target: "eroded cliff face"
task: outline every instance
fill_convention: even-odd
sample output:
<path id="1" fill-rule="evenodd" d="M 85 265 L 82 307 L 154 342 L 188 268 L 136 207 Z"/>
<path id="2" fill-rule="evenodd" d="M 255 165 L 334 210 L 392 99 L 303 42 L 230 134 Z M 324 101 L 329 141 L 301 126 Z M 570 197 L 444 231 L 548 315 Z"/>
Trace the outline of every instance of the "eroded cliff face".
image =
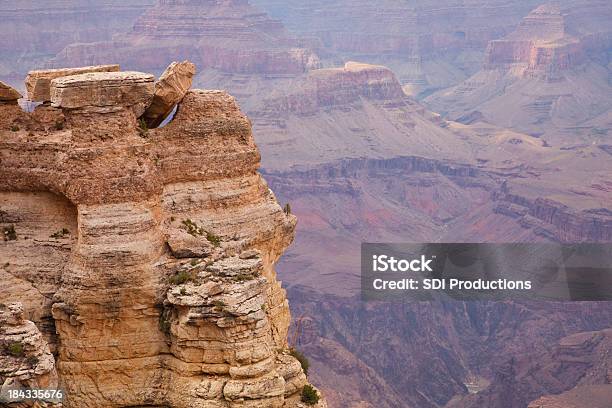
<path id="1" fill-rule="evenodd" d="M 3 1 L 0 5 L 0 21 L 2 21 L 3 34 L 0 39 L 0 53 L 3 57 L 0 63 L 0 77 L 4 76 L 18 82 L 29 69 L 42 66 L 46 58 L 52 57 L 69 43 L 110 40 L 115 33 L 127 30 L 144 10 L 153 5 L 155 0 L 110 0 L 100 1 L 80 0 L 76 1 L 60 0 L 21 0 L 19 1 Z"/>
<path id="2" fill-rule="evenodd" d="M 152 75 L 136 72 L 103 72 L 89 67 L 84 74 L 54 76 L 44 103 L 28 114 L 12 103 L 0 103 L 0 221 L 4 237 L 0 244 L 0 273 L 5 284 L 0 291 L 0 303 L 23 302 L 26 317 L 42 331 L 41 338 L 55 354 L 60 385 L 66 390 L 65 407 L 116 407 L 139 406 L 206 407 L 292 407 L 299 403 L 301 391 L 307 380 L 299 362 L 288 353 L 287 334 L 290 318 L 286 295 L 275 275 L 274 264 L 293 239 L 296 218 L 281 209 L 269 187 L 257 172 L 260 158 L 247 117 L 241 113 L 233 97 L 222 91 L 183 90 L 176 114 L 167 126 L 149 130 L 142 118 L 154 99 L 168 94 Z M 12 376 L 2 370 L 0 378 L 5 384 Z"/>
<path id="3" fill-rule="evenodd" d="M 607 118 L 611 109 L 608 54 L 612 39 L 612 33 L 608 22 L 612 16 L 612 9 L 609 2 L 597 0 L 586 0 L 562 4 L 543 4 L 527 14 L 513 32 L 500 39 L 489 41 L 480 71 L 455 86 L 435 92 L 423 100 L 429 108 L 442 113 L 448 118 L 461 121 L 466 118 L 478 116 L 485 121 L 537 136 L 542 136 L 551 141 L 570 146 L 583 141 L 602 143 L 601 130 L 608 126 Z"/>
<path id="4" fill-rule="evenodd" d="M 168 1 L 160 0 L 135 21 L 131 29 L 115 36 L 114 40 L 105 42 L 76 43 L 68 46 L 57 55 L 53 64 L 63 66 L 102 63 L 111 59 L 133 69 L 145 69 L 155 72 L 164 67 L 167 59 L 187 56 L 203 70 L 213 69 L 230 74 L 245 74 L 296 75 L 318 65 L 318 58 L 310 50 L 303 48 L 297 40 L 291 37 L 280 23 L 249 4 L 248 0 L 208 0 Z"/>

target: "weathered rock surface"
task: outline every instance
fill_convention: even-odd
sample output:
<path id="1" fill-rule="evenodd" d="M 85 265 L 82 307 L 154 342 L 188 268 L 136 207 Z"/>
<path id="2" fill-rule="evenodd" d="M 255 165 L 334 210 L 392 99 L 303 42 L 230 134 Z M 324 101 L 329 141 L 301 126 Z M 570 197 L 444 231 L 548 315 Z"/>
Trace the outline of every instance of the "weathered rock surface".
<path id="1" fill-rule="evenodd" d="M 285 294 L 272 267 L 293 239 L 296 218 L 282 211 L 269 187 L 257 172 L 260 157 L 252 137 L 250 123 L 229 94 L 219 91 L 191 90 L 184 96 L 172 121 L 162 129 L 142 129 L 137 119 L 153 96 L 153 76 L 129 71 L 66 76 L 52 81 L 52 106 L 42 105 L 29 114 L 14 106 L 1 106 L 0 225 L 15 232 L 0 243 L 0 273 L 9 280 L 10 290 L 0 290 L 0 301 L 26 301 L 28 315 L 42 325 L 37 339 L 48 338 L 52 349 L 57 351 L 57 372 L 67 395 L 63 407 L 123 407 L 127 406 L 300 407 L 299 394 L 306 381 L 298 362 L 286 352 L 290 316 Z"/>
<path id="2" fill-rule="evenodd" d="M 15 103 L 19 99 L 23 96 L 17 91 L 15 89 L 0 81 L 0 103 Z"/>
<path id="3" fill-rule="evenodd" d="M 34 323 L 24 319 L 23 305 L 19 303 L 11 303 L 7 305 L 0 304 L 0 398 L 7 396 L 8 390 L 33 389 L 58 389 L 59 381 L 55 366 L 55 360 L 48 346 L 41 333 Z M 33 406 L 17 403 L 8 403 L 7 407 Z M 38 406 L 56 406 L 50 403 Z"/>
<path id="4" fill-rule="evenodd" d="M 154 95 L 154 75 L 136 72 L 94 72 L 84 74 L 65 76 L 51 80 L 51 105 L 58 108 L 71 109 L 104 109 L 119 110 L 125 107 L 132 109 L 136 117 L 140 117 L 151 103 Z"/>
<path id="5" fill-rule="evenodd" d="M 609 407 L 612 400 L 612 384 L 605 385 L 585 386 L 580 386 L 562 394 L 542 397 L 530 403 L 528 408 L 581 408 L 585 407 L 596 408 L 605 408 Z"/>
<path id="6" fill-rule="evenodd" d="M 173 62 L 164 72 L 156 82 L 154 96 L 151 104 L 147 109 L 145 113 L 144 118 L 149 128 L 154 128 L 160 125 L 168 116 L 176 105 L 185 95 L 187 91 L 191 88 L 193 76 L 195 75 L 195 65 L 187 60 L 182 62 Z"/>
<path id="7" fill-rule="evenodd" d="M 120 69 L 119 65 L 101 65 L 99 66 L 95 66 L 75 68 L 68 68 L 30 71 L 25 80 L 28 99 L 35 102 L 44 102 L 51 101 L 51 82 L 55 79 L 67 76 L 96 72 L 118 72 Z"/>

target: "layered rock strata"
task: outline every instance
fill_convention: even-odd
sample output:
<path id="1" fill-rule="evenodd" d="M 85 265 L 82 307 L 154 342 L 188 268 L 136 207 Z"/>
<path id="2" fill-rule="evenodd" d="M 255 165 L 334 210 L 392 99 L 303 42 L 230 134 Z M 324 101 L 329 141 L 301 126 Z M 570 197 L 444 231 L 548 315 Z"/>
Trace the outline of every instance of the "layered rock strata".
<path id="1" fill-rule="evenodd" d="M 15 104 L 22 96 L 18 91 L 6 84 L 0 81 L 0 104 Z"/>
<path id="2" fill-rule="evenodd" d="M 0 301 L 25 301 L 28 313 L 56 352 L 59 379 L 66 392 L 65 407 L 171 406 L 176 407 L 292 407 L 300 405 L 300 393 L 307 380 L 298 362 L 288 353 L 287 334 L 290 318 L 286 296 L 275 276 L 273 265 L 293 239 L 296 218 L 283 211 L 257 170 L 260 156 L 252 137 L 250 123 L 230 95 L 220 91 L 190 90 L 180 102 L 175 117 L 166 126 L 152 130 L 142 125 L 141 115 L 150 105 L 155 93 L 152 75 L 133 72 L 98 72 L 56 78 L 51 83 L 51 105 L 39 105 L 30 115 L 15 106 L 1 107 L 0 137 L 0 223 L 8 238 L 0 244 L 0 272 L 12 282 L 11 290 L 0 292 Z M 49 270 L 35 268 L 42 257 L 55 265 Z M 23 287 L 35 294 L 34 298 L 16 288 Z"/>
<path id="3" fill-rule="evenodd" d="M 51 81 L 57 78 L 74 75 L 96 72 L 118 72 L 120 69 L 119 65 L 105 65 L 101 66 L 92 66 L 88 67 L 41 70 L 30 71 L 25 79 L 25 83 L 28 99 L 34 102 L 47 102 L 51 100 Z"/>
<path id="4" fill-rule="evenodd" d="M 8 395 L 8 390 L 39 389 L 58 389 L 58 377 L 55 365 L 55 360 L 47 344 L 36 325 L 32 322 L 25 319 L 23 313 L 23 305 L 19 303 L 13 303 L 6 305 L 0 303 L 0 400 Z M 24 405 L 10 402 L 9 407 L 19 407 Z M 42 403 L 44 407 L 57 405 Z"/>
<path id="5" fill-rule="evenodd" d="M 244 0 L 231 0 L 215 1 L 209 0 L 169 1 L 159 0 L 155 6 L 147 10 L 134 24 L 132 30 L 117 36 L 110 42 L 76 43 L 68 46 L 57 55 L 54 64 L 69 65 L 115 60 L 132 69 L 144 69 L 156 71 L 162 69 L 168 58 L 177 59 L 186 55 L 203 70 L 212 69 L 234 74 L 246 74 L 263 73 L 282 76 L 299 74 L 318 64 L 318 59 L 312 51 L 300 46 L 300 42 L 290 36 L 283 26 Z"/>

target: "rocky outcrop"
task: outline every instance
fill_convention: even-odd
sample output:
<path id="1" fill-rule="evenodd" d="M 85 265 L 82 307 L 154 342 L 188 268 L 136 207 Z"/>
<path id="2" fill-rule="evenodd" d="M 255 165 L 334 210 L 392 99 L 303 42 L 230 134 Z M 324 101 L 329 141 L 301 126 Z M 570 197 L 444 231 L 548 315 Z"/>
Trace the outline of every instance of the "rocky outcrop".
<path id="1" fill-rule="evenodd" d="M 377 66 L 355 62 L 347 62 L 344 67 L 314 70 L 306 76 L 295 81 L 290 87 L 291 91 L 285 96 L 275 98 L 264 102 L 266 109 L 274 111 L 274 115 L 282 115 L 286 113 L 292 113 L 300 115 L 314 115 L 319 109 L 336 108 L 357 101 L 361 98 L 383 101 L 390 100 L 401 100 L 406 96 L 392 71 L 383 66 Z"/>
<path id="2" fill-rule="evenodd" d="M 152 102 L 145 112 L 144 119 L 150 129 L 159 126 L 168 116 L 172 111 L 178 102 L 182 100 L 188 90 L 191 88 L 193 76 L 195 75 L 195 65 L 187 60 L 182 62 L 173 62 L 163 73 L 155 84 L 155 90 Z"/>
<path id="3" fill-rule="evenodd" d="M 92 110 L 99 112 L 111 110 L 117 111 L 126 108 L 131 109 L 136 117 L 140 117 L 151 103 L 154 93 L 154 75 L 136 72 L 101 72 L 67 76 L 54 79 L 51 83 L 51 106 L 58 108 L 69 109 Z"/>
<path id="4" fill-rule="evenodd" d="M 486 69 L 492 69 L 509 64 L 524 64 L 525 68 L 524 75 L 543 75 L 550 76 L 561 70 L 568 69 L 583 64 L 586 60 L 586 54 L 579 38 L 569 35 L 567 32 L 565 19 L 559 7 L 551 4 L 546 4 L 537 8 L 526 16 L 516 30 L 503 39 L 491 41 L 488 46 L 484 65 Z"/>
<path id="5" fill-rule="evenodd" d="M 0 403 L 4 397 L 8 397 L 9 390 L 35 389 L 57 389 L 59 384 L 55 364 L 55 360 L 47 344 L 39 330 L 33 322 L 25 320 L 22 303 L 11 303 L 7 305 L 0 304 Z M 2 406 L 15 407 L 25 406 L 15 402 Z M 57 405 L 50 403 L 39 406 L 56 406 Z"/>
<path id="6" fill-rule="evenodd" d="M 12 290 L 0 291 L 0 301 L 24 301 L 33 320 L 41 322 L 41 332 L 57 353 L 57 371 L 66 393 L 64 407 L 115 407 L 134 406 L 299 407 L 300 393 L 307 381 L 297 361 L 288 353 L 287 334 L 290 318 L 286 296 L 272 267 L 293 239 L 296 217 L 284 212 L 258 172 L 259 154 L 252 137 L 250 123 L 229 94 L 219 91 L 189 90 L 181 101 L 175 117 L 163 128 L 149 129 L 138 124 L 141 115 L 154 97 L 153 75 L 134 72 L 98 72 L 56 78 L 51 83 L 51 105 L 40 105 L 30 114 L 13 107 L 2 107 L 0 126 L 0 180 L 0 224 L 9 237 L 0 243 L 1 274 L 8 277 Z M 34 298 L 16 287 L 31 288 Z M 35 268 L 36 262 L 47 264 L 47 268 Z"/>
<path id="7" fill-rule="evenodd" d="M 15 104 L 18 99 L 22 98 L 22 95 L 17 91 L 15 89 L 0 81 L 0 104 Z"/>
<path id="8" fill-rule="evenodd" d="M 119 65 L 102 65 L 100 66 L 95 66 L 75 68 L 30 71 L 25 79 L 25 83 L 28 99 L 34 102 L 46 102 L 51 101 L 51 81 L 57 78 L 74 75 L 97 72 L 118 72 L 120 69 Z"/>

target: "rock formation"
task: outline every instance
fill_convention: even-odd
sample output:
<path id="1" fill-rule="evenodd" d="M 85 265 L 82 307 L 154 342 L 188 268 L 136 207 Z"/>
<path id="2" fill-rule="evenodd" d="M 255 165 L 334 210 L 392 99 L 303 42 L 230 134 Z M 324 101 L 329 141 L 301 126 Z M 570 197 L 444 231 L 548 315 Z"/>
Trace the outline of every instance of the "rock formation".
<path id="1" fill-rule="evenodd" d="M 47 59 L 52 58 L 67 45 L 76 42 L 87 42 L 111 40 L 116 33 L 125 32 L 146 9 L 154 4 L 154 0 L 107 0 L 101 1 L 79 0 L 21 0 L 16 2 L 12 1 L 4 1 L 0 3 L 0 21 L 2 21 L 3 33 L 0 39 L 0 78 L 4 77 L 15 83 L 21 82 L 26 71 L 33 68 L 43 68 Z"/>
<path id="2" fill-rule="evenodd" d="M 14 89 L 6 84 L 0 81 L 0 104 L 16 104 L 17 100 L 23 96 L 19 92 Z"/>
<path id="3" fill-rule="evenodd" d="M 295 407 L 300 405 L 300 393 L 307 381 L 298 361 L 288 353 L 287 332 L 290 319 L 287 300 L 272 267 L 293 239 L 296 217 L 284 212 L 257 171 L 260 156 L 252 138 L 250 123 L 229 94 L 219 91 L 189 90 L 179 103 L 175 117 L 164 127 L 150 129 L 138 121 L 155 98 L 154 76 L 137 72 L 92 72 L 75 75 L 69 70 L 49 83 L 51 104 L 42 104 L 30 114 L 13 105 L 1 106 L 0 125 L 0 224 L 6 237 L 0 244 L 0 273 L 11 289 L 0 291 L 0 302 L 24 301 L 27 315 L 41 331 L 40 348 L 44 337 L 57 356 L 58 379 L 66 392 L 65 407 L 123 407 L 128 406 Z M 177 78 L 180 84 L 188 83 L 188 78 Z"/>
<path id="4" fill-rule="evenodd" d="M 606 56 L 612 40 L 612 31 L 607 23 L 612 17 L 612 9 L 609 3 L 596 0 L 587 0 L 560 6 L 547 4 L 536 8 L 525 17 L 515 30 L 503 38 L 491 41 L 488 45 L 481 70 L 457 85 L 437 92 L 425 99 L 426 106 L 454 120 L 477 115 L 485 121 L 564 144 L 572 144 L 579 140 L 591 140 L 597 143 L 601 142 L 598 131 L 606 122 L 602 122 L 612 107 L 610 97 L 609 69 Z"/>
<path id="5" fill-rule="evenodd" d="M 546 396 L 538 399 L 529 404 L 527 408 L 581 408 L 587 406 L 593 408 L 608 408 L 612 399 L 612 384 L 588 386 L 579 386 L 567 392 L 557 395 Z"/>
<path id="6" fill-rule="evenodd" d="M 100 66 L 83 67 L 71 69 L 60 69 L 42 70 L 30 71 L 25 79 L 25 83 L 28 99 L 34 102 L 46 102 L 51 101 L 51 82 L 53 79 L 60 78 L 65 76 L 82 74 L 96 72 L 118 72 L 120 69 L 119 65 L 106 65 Z"/>
<path id="7" fill-rule="evenodd" d="M 0 346 L 2 350 L 0 354 L 0 400 L 7 395 L 8 390 L 35 389 L 58 389 L 58 377 L 55 367 L 55 360 L 47 344 L 36 325 L 32 322 L 24 319 L 23 312 L 23 305 L 19 303 L 13 303 L 6 305 L 0 303 Z M 19 407 L 19 404 L 8 404 L 9 407 Z M 55 406 L 53 403 L 45 406 Z"/>
<path id="8" fill-rule="evenodd" d="M 232 74 L 248 74 L 263 73 L 273 75 L 299 74 L 318 64 L 318 59 L 312 52 L 299 46 L 299 42 L 291 38 L 282 25 L 254 7 L 246 0 L 205 0 L 171 1 L 159 0 L 155 6 L 149 9 L 135 22 L 131 31 L 116 37 L 114 41 L 83 44 L 82 42 L 68 46 L 57 55 L 54 64 L 65 65 L 96 63 L 111 60 L 120 62 L 123 66 L 132 69 L 146 69 L 156 72 L 163 68 L 168 58 L 177 59 L 187 56 L 202 70 L 213 69 Z"/>
<path id="9" fill-rule="evenodd" d="M 172 63 L 160 77 L 155 86 L 154 96 L 152 101 L 146 112 L 145 120 L 149 128 L 153 128 L 159 126 L 168 116 L 179 101 L 183 99 L 187 91 L 191 88 L 193 76 L 195 75 L 195 65 L 189 61 L 185 61 L 180 63 Z"/>
<path id="10" fill-rule="evenodd" d="M 288 29 L 309 40 L 322 58 L 334 61 L 340 56 L 388 66 L 394 70 L 403 86 L 415 96 L 425 90 L 451 86 L 464 79 L 479 68 L 479 56 L 490 40 L 497 39 L 510 32 L 525 14 L 541 2 L 533 0 L 510 3 L 497 0 L 488 0 L 467 2 L 458 0 L 414 1 L 401 1 L 385 0 L 374 2 L 363 0 L 350 0 L 332 1 L 318 0 L 310 1 L 307 8 L 300 0 L 252 0 L 255 4 L 276 18 L 281 19 Z"/>
<path id="11" fill-rule="evenodd" d="M 563 338 L 549 351 L 537 354 L 526 352 L 524 356 L 510 359 L 496 367 L 492 383 L 484 390 L 476 394 L 467 396 L 448 404 L 448 408 L 460 408 L 488 406 L 515 408 L 524 407 L 528 404 L 530 408 L 548 408 L 582 406 L 594 407 L 601 406 L 605 400 L 609 406 L 611 392 L 610 385 L 610 367 L 612 363 L 610 352 L 610 345 L 612 341 L 612 328 L 599 331 L 576 333 Z M 529 404 L 536 395 L 556 394 L 556 397 L 545 396 Z M 566 405 L 557 405 L 557 401 L 565 401 Z"/>

